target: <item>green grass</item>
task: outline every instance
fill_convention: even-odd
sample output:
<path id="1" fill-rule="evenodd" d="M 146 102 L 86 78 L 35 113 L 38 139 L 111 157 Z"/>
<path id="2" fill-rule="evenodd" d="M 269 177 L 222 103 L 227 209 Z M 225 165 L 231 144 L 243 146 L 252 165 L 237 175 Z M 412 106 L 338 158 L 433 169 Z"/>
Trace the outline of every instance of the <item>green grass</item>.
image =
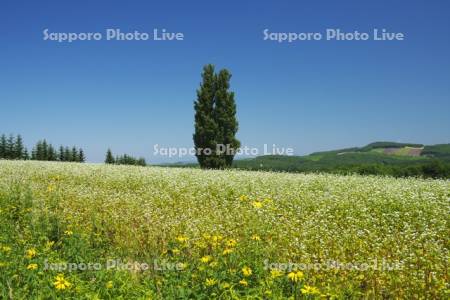
<path id="1" fill-rule="evenodd" d="M 449 294 L 448 277 L 450 182 L 445 180 L 395 179 L 390 177 L 287 174 L 230 170 L 224 171 L 204 171 L 199 169 L 95 165 L 90 164 L 0 161 L 0 298 L 27 299 L 225 299 L 346 298 L 412 298 L 445 299 Z M 45 263 L 98 263 L 103 267 L 110 258 L 133 264 L 133 268 L 66 271 L 46 270 Z M 151 267 L 146 270 L 136 267 L 138 263 L 148 263 Z M 294 263 L 299 270 L 286 270 L 287 263 Z M 168 268 L 164 270 L 154 269 L 155 262 Z"/>

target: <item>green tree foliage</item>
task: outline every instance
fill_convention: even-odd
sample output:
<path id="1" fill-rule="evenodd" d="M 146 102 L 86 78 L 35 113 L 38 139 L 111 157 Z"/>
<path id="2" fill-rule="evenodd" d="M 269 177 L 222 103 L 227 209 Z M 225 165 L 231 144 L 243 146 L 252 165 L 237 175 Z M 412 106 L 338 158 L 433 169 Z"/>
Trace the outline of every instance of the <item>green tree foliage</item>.
<path id="1" fill-rule="evenodd" d="M 83 149 L 80 148 L 78 152 L 78 162 L 82 162 L 81 163 L 85 162 L 85 157 Z"/>
<path id="2" fill-rule="evenodd" d="M 127 154 L 122 155 L 114 158 L 111 149 L 108 149 L 106 154 L 105 161 L 106 164 L 114 164 L 127 165 L 146 166 L 147 164 L 145 158 L 136 158 Z"/>
<path id="3" fill-rule="evenodd" d="M 239 141 L 235 137 L 238 127 L 238 123 L 236 119 L 236 106 L 233 93 L 229 91 L 231 74 L 226 70 L 221 70 L 217 76 L 213 65 L 209 64 L 203 68 L 202 77 L 202 82 L 197 92 L 197 98 L 194 103 L 195 115 L 195 123 L 194 127 L 195 131 L 193 137 L 196 153 L 197 160 L 202 168 L 223 168 L 231 166 L 234 157 L 234 153 L 240 145 Z"/>
<path id="4" fill-rule="evenodd" d="M 7 159 L 14 159 L 14 152 L 15 140 L 13 135 L 11 134 L 10 134 L 7 140 L 6 151 L 6 155 L 5 155 Z"/>
<path id="5" fill-rule="evenodd" d="M 65 151 L 63 146 L 62 145 L 59 147 L 58 156 L 58 160 L 61 161 L 66 161 Z"/>
<path id="6" fill-rule="evenodd" d="M 333 159 L 324 159 L 315 161 L 307 158 L 309 157 L 289 156 L 262 156 L 252 159 L 236 161 L 233 166 L 240 169 L 255 170 L 277 171 L 282 172 L 297 172 L 302 173 L 323 172 L 341 174 L 381 175 L 397 177 L 413 177 L 436 178 L 450 178 L 450 161 L 439 159 L 430 159 L 426 158 L 419 160 L 406 160 L 396 159 L 380 161 L 381 160 L 370 160 L 369 157 L 361 157 L 358 161 L 355 156 L 351 161 L 346 162 L 342 160 Z"/>
<path id="7" fill-rule="evenodd" d="M 218 140 L 227 147 L 221 151 L 227 151 L 220 155 L 225 161 L 226 168 L 231 166 L 236 152 L 240 146 L 240 142 L 235 137 L 238 130 L 238 122 L 236 116 L 236 106 L 234 98 L 234 92 L 229 92 L 231 75 L 228 70 L 225 69 L 220 71 L 216 78 L 216 89 L 215 110 L 214 110 L 216 122 L 218 126 L 218 132 L 217 130 Z"/>
<path id="8" fill-rule="evenodd" d="M 28 151 L 26 148 L 24 148 L 23 153 L 22 159 L 24 160 L 28 160 L 30 159 Z"/>
<path id="9" fill-rule="evenodd" d="M 64 153 L 65 161 L 70 161 L 71 155 L 69 147 L 65 146 L 67 147 L 64 147 Z"/>
<path id="10" fill-rule="evenodd" d="M 105 163 L 108 164 L 114 164 L 115 162 L 114 156 L 113 155 L 111 149 L 108 149 L 106 154 Z"/>
<path id="11" fill-rule="evenodd" d="M 78 159 L 79 157 L 77 148 L 74 145 L 71 150 L 71 161 L 74 162 L 78 162 Z"/>
<path id="12" fill-rule="evenodd" d="M 7 142 L 5 134 L 2 134 L 0 138 L 0 158 L 6 158 L 6 152 Z"/>
<path id="13" fill-rule="evenodd" d="M 49 160 L 49 146 L 46 140 L 44 139 L 40 145 L 40 156 L 38 157 L 42 158 L 39 160 Z"/>
<path id="14" fill-rule="evenodd" d="M 47 150 L 47 160 L 51 161 L 55 161 L 57 160 L 57 156 L 56 152 L 54 148 L 51 144 L 49 144 Z"/>
<path id="15" fill-rule="evenodd" d="M 38 141 L 32 151 L 31 159 L 34 160 L 50 161 L 73 162 L 84 162 L 85 160 L 84 151 L 80 148 L 79 150 L 75 145 L 71 149 L 68 147 L 60 146 L 57 151 L 53 146 L 53 145 L 49 143 L 45 140 Z"/>
<path id="16" fill-rule="evenodd" d="M 0 159 L 15 159 L 24 160 L 28 159 L 28 151 L 24 145 L 22 137 L 18 134 L 15 138 L 12 134 L 7 137 L 3 133 L 0 138 Z"/>
<path id="17" fill-rule="evenodd" d="M 214 118 L 215 79 L 214 65 L 206 65 L 203 70 L 202 77 L 202 83 L 200 87 L 197 91 L 197 99 L 194 103 L 195 115 L 195 131 L 193 138 L 196 151 L 196 156 L 199 163 L 202 168 L 215 168 L 220 167 L 215 156 L 216 144 L 217 146 L 216 133 L 218 128 Z M 204 149 L 208 149 L 212 152 L 207 154 Z"/>
<path id="18" fill-rule="evenodd" d="M 133 165 L 146 166 L 146 162 L 144 158 L 136 158 L 126 154 L 122 155 L 115 158 L 115 162 L 116 164 L 127 165 Z"/>
<path id="19" fill-rule="evenodd" d="M 23 141 L 21 135 L 18 135 L 16 138 L 14 147 L 13 151 L 14 157 L 19 159 L 23 159 L 25 158 L 24 155 L 25 148 L 23 144 Z"/>

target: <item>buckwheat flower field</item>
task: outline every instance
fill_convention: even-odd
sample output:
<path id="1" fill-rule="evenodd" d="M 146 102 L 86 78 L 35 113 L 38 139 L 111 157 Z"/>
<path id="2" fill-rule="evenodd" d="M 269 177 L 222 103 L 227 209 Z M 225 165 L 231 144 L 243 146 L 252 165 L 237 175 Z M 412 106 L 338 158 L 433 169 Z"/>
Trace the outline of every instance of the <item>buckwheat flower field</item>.
<path id="1" fill-rule="evenodd" d="M 388 177 L 286 174 L 265 172 L 223 171 L 65 163 L 0 161 L 0 299 L 181 299 L 271 299 L 414 298 L 449 299 L 450 182 L 445 180 L 395 179 Z"/>

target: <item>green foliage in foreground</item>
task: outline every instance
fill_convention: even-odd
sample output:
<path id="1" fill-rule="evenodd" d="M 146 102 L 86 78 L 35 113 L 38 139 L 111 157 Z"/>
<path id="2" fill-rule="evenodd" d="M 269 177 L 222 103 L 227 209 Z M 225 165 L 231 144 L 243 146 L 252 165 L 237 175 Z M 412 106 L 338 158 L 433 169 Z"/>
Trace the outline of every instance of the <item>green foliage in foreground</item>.
<path id="1" fill-rule="evenodd" d="M 236 171 L 206 171 L 198 169 L 185 169 L 63 163 L 0 161 L 0 299 L 31 299 L 272 299 L 359 298 L 449 299 L 448 277 L 450 182 L 442 180 L 398 179 L 386 177 L 288 174 Z M 103 267 L 87 270 L 46 270 L 44 265 L 54 266 L 59 263 L 98 263 Z M 133 267 L 106 268 L 107 260 L 119 259 Z M 294 263 L 299 270 L 286 271 L 287 263 Z M 150 268 L 145 270 L 143 263 L 148 263 Z M 324 264 L 334 260 L 334 265 Z"/>

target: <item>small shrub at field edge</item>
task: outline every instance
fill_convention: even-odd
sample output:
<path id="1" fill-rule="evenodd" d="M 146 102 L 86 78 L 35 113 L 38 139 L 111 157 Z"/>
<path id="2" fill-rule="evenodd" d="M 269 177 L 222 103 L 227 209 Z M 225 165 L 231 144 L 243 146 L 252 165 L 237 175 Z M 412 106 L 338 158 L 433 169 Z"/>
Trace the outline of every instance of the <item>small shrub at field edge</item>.
<path id="1" fill-rule="evenodd" d="M 286 174 L 237 171 L 204 171 L 197 169 L 185 169 L 61 163 L 0 161 L 0 298 L 29 299 L 69 298 L 76 299 L 170 299 L 215 298 L 226 299 L 249 298 L 281 299 L 348 298 L 448 298 L 448 275 L 450 182 L 442 180 L 396 179 L 390 177 Z"/>

